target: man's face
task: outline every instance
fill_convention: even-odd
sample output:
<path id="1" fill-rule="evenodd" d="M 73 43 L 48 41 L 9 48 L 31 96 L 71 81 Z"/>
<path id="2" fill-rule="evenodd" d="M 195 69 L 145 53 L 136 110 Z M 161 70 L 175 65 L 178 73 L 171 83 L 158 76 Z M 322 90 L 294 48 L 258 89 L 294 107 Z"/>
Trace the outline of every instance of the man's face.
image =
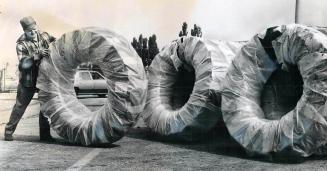
<path id="1" fill-rule="evenodd" d="M 28 39 L 35 39 L 37 36 L 37 29 L 27 29 L 29 30 L 24 30 L 25 34 L 26 35 Z"/>

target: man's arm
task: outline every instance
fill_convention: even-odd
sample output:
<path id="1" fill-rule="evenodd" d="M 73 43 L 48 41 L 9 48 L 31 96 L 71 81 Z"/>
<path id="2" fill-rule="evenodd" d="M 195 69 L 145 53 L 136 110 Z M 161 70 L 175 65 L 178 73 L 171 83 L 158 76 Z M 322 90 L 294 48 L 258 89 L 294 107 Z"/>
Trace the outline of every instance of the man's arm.
<path id="1" fill-rule="evenodd" d="M 42 49 L 40 49 L 40 58 L 47 57 L 49 57 L 49 52 L 50 54 L 48 47 L 49 49 L 49 44 L 55 41 L 57 39 L 46 32 L 41 32 L 41 36 L 42 40 L 46 42 L 45 45 L 44 43 Z"/>
<path id="2" fill-rule="evenodd" d="M 57 39 L 55 37 L 46 32 L 43 32 L 42 35 L 49 44 L 52 42 L 53 42 Z"/>
<path id="3" fill-rule="evenodd" d="M 55 41 L 56 39 L 54 36 L 50 35 L 49 34 L 50 38 L 49 39 L 50 43 Z"/>
<path id="4" fill-rule="evenodd" d="M 16 47 L 16 51 L 19 62 L 22 58 L 23 57 L 29 56 L 28 51 L 24 45 L 23 43 L 17 43 Z"/>
<path id="5" fill-rule="evenodd" d="M 19 62 L 23 57 L 30 57 L 34 59 L 35 60 L 40 60 L 40 51 L 36 51 L 32 54 L 29 54 L 29 52 L 27 48 L 26 47 L 23 42 L 18 42 L 20 43 L 17 43 L 16 47 L 16 51 Z"/>

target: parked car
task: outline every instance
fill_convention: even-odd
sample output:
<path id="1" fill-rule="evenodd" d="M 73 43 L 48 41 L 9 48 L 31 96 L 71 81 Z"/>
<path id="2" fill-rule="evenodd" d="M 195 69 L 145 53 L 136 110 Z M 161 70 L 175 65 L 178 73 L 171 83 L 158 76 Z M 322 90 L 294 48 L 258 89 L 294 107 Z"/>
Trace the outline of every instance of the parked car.
<path id="1" fill-rule="evenodd" d="M 80 70 L 76 72 L 74 80 L 74 87 L 76 94 L 76 95 L 87 94 L 96 94 L 101 97 L 105 97 L 108 91 L 107 87 L 106 78 L 98 72 L 96 71 L 82 70 Z"/>

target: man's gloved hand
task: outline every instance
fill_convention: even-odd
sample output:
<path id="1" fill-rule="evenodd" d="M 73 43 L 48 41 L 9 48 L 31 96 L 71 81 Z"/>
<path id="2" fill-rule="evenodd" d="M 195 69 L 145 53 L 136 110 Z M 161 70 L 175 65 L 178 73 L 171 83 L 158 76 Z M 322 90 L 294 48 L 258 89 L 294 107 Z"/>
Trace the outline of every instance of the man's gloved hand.
<path id="1" fill-rule="evenodd" d="M 41 58 L 44 57 L 49 57 L 50 55 L 50 50 L 48 49 L 42 49 L 41 51 L 40 49 L 40 54 Z"/>
<path id="2" fill-rule="evenodd" d="M 35 61 L 41 60 L 43 57 L 49 57 L 50 55 L 50 50 L 48 49 L 40 49 L 42 50 L 38 50 L 36 53 L 35 52 L 33 56 Z"/>

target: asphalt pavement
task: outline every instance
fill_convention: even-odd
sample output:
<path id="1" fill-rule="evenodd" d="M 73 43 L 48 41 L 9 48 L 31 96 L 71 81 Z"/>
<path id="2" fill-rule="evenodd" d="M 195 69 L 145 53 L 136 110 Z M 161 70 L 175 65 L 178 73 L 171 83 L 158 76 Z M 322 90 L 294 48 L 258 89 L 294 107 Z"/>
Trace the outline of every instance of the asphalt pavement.
<path id="1" fill-rule="evenodd" d="M 214 130 L 203 136 L 201 141 L 191 143 L 187 142 L 169 140 L 164 137 L 157 136 L 147 129 L 141 119 L 131 131 L 122 139 L 112 144 L 98 146 L 84 147 L 67 143 L 52 131 L 52 135 L 56 138 L 56 142 L 50 143 L 40 142 L 38 132 L 38 120 L 39 104 L 35 96 L 20 122 L 14 135 L 14 141 L 8 142 L 3 140 L 4 127 L 9 118 L 10 113 L 15 101 L 16 94 L 12 93 L 0 93 L 0 170 L 179 170 L 286 170 L 326 170 L 327 166 L 326 157 L 312 157 L 303 161 L 294 163 L 294 161 L 286 159 L 276 161 L 274 158 L 261 156 L 249 157 L 245 151 L 236 143 L 232 140 L 223 126 L 218 126 Z M 81 96 L 79 100 L 93 110 L 97 110 L 106 99 L 95 96 Z"/>

